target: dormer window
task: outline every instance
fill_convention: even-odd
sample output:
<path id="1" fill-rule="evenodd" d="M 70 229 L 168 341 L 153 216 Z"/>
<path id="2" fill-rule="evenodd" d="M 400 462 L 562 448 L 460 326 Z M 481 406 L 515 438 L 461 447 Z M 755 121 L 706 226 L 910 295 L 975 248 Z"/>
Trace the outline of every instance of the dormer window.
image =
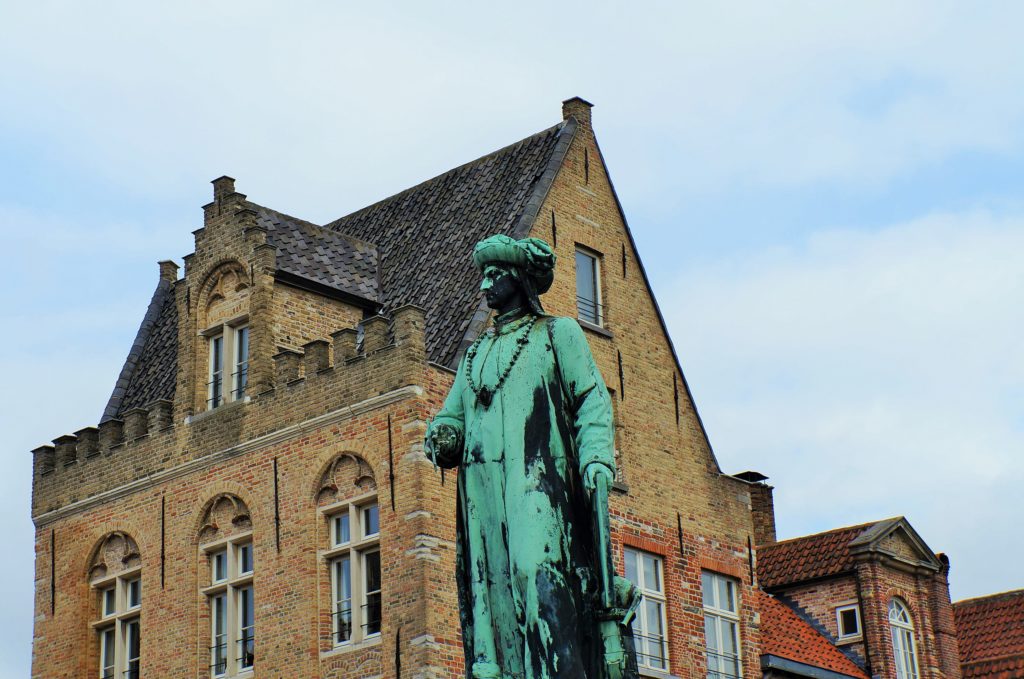
<path id="1" fill-rule="evenodd" d="M 836 610 L 838 637 L 840 642 L 861 638 L 861 627 L 859 606 L 856 604 L 838 606 Z"/>
<path id="2" fill-rule="evenodd" d="M 209 350 L 207 394 L 207 409 L 212 409 L 227 403 L 245 398 L 248 381 L 249 349 L 249 327 L 243 324 L 234 326 L 225 324 L 207 331 Z"/>

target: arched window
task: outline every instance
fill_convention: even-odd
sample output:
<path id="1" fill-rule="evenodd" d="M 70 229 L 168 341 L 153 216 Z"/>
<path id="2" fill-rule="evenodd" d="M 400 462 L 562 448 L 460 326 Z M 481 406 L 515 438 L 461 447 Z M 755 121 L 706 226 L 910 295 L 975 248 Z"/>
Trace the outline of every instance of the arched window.
<path id="1" fill-rule="evenodd" d="M 914 638 L 914 631 L 912 619 L 906 605 L 898 599 L 894 598 L 889 602 L 889 617 L 897 679 L 918 679 L 919 675 Z"/>
<path id="2" fill-rule="evenodd" d="M 140 668 L 142 586 L 141 579 L 141 561 L 135 540 L 123 532 L 113 532 L 105 537 L 95 549 L 90 563 L 89 580 L 96 602 L 93 626 L 97 636 L 99 665 L 99 678 L 104 679 L 138 679 Z"/>
<path id="3" fill-rule="evenodd" d="M 235 676 L 253 670 L 255 657 L 255 611 L 253 579 L 256 564 L 249 511 L 242 499 L 230 494 L 222 494 L 208 504 L 199 537 L 201 553 L 206 562 L 201 573 L 202 593 L 206 598 L 209 610 L 209 665 L 211 677 Z"/>
<path id="4" fill-rule="evenodd" d="M 320 479 L 316 502 L 323 518 L 327 538 L 326 550 L 322 552 L 328 571 L 330 585 L 331 647 L 347 646 L 376 641 L 380 637 L 382 622 L 382 598 L 380 532 L 380 519 L 376 485 L 371 468 L 362 458 L 350 453 L 343 453 L 332 462 Z"/>

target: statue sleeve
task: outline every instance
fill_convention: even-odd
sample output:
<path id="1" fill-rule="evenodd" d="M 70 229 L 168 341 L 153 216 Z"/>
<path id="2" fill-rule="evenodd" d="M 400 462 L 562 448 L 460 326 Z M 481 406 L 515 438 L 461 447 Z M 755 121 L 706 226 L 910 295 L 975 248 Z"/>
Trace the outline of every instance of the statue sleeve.
<path id="1" fill-rule="evenodd" d="M 455 429 L 458 433 L 456 446 L 451 447 L 435 447 L 435 463 L 444 468 L 458 467 L 462 459 L 465 425 L 463 394 L 467 387 L 464 373 L 465 367 L 465 359 L 460 364 L 454 381 L 441 409 L 431 423 L 426 435 L 428 439 L 433 432 L 443 425 L 449 426 Z"/>
<path id="2" fill-rule="evenodd" d="M 591 462 L 603 464 L 614 473 L 614 435 L 611 399 L 582 330 L 574 318 L 553 318 L 551 329 L 551 337 L 557 360 L 556 369 L 560 370 L 562 383 L 569 399 L 569 420 L 572 424 L 579 458 L 579 470 L 581 474 Z"/>

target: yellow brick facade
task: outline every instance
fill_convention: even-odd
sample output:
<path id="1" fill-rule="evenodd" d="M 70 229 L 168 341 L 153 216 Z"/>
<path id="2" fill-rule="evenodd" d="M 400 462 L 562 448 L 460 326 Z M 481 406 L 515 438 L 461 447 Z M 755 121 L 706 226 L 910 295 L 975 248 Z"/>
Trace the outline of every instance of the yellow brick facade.
<path id="1" fill-rule="evenodd" d="M 256 650 L 254 677 L 391 678 L 464 676 L 454 576 L 455 476 L 433 468 L 421 451 L 425 423 L 438 407 L 452 380 L 451 372 L 426 361 L 423 311 L 410 305 L 364 323 L 364 349 L 357 354 L 355 326 L 364 313 L 356 306 L 274 281 L 272 248 L 231 183 L 219 179 L 193 254 L 173 289 L 178 315 L 178 366 L 175 400 L 102 424 L 95 446 L 84 435 L 35 450 L 33 517 L 37 525 L 33 677 L 99 677 L 98 596 L 89 581 L 89 565 L 99 542 L 113 530 L 128 534 L 137 543 L 143 583 L 141 677 L 210 677 L 209 564 L 202 545 L 205 536 L 251 534 L 255 554 Z M 750 492 L 746 483 L 722 474 L 712 455 L 628 233 L 592 131 L 588 105 L 567 104 L 579 127 L 530 233 L 553 244 L 558 257 L 555 285 L 543 299 L 549 313 L 576 316 L 574 253 L 578 245 L 600 254 L 605 329 L 587 331 L 593 352 L 614 397 L 622 481 L 612 499 L 615 554 L 621 571 L 624 546 L 658 555 L 664 560 L 670 675 L 695 678 L 706 674 L 700 574 L 706 568 L 738 579 L 744 599 L 752 584 Z M 335 649 L 332 639 L 327 516 L 322 509 L 375 491 L 380 510 L 383 613 L 381 637 L 369 644 Z M 205 333 L 214 319 L 243 317 L 251 330 L 248 397 L 212 410 L 206 408 L 208 364 Z M 758 628 L 752 606 L 741 612 L 744 676 L 758 677 Z M 249 522 L 206 518 L 210 503 L 225 494 L 245 506 Z M 331 475 L 346 454 L 364 462 L 369 473 L 340 478 Z M 210 302 L 226 270 L 232 290 L 222 302 Z"/>

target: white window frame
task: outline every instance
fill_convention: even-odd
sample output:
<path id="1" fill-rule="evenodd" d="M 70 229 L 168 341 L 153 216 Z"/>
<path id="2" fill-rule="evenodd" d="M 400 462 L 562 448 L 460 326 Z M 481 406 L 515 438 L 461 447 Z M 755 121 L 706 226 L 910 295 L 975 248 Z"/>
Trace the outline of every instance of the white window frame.
<path id="1" fill-rule="evenodd" d="M 707 657 L 707 678 L 712 679 L 729 679 L 743 676 L 742 650 L 740 628 L 740 583 L 737 579 L 723 575 L 713 571 L 702 570 L 702 596 L 705 626 L 705 645 Z M 719 585 L 723 583 L 732 586 L 734 610 L 727 607 L 728 602 L 721 601 Z M 722 641 L 730 630 L 736 651 L 735 657 L 728 654 Z M 736 676 L 724 671 L 723 663 L 735 660 L 737 672 Z M 713 626 L 718 645 L 713 648 L 707 633 L 709 626 Z M 706 586 L 709 580 L 711 584 L 710 596 Z M 713 655 L 717 660 L 712 662 Z"/>
<path id="2" fill-rule="evenodd" d="M 329 573 L 331 612 L 331 645 L 335 648 L 378 642 L 381 636 L 382 620 L 368 620 L 371 595 L 376 595 L 378 610 L 383 614 L 382 589 L 367 592 L 365 579 L 367 573 L 366 560 L 369 554 L 377 554 L 380 572 L 380 508 L 375 494 L 368 494 L 352 500 L 326 507 L 321 510 L 326 520 L 329 548 L 322 553 Z M 347 561 L 349 565 L 348 574 L 348 639 L 342 633 L 342 600 L 339 596 L 339 577 L 338 564 Z M 363 520 L 364 511 L 376 507 L 377 533 L 367 533 Z M 348 517 L 348 540 L 344 541 L 336 532 L 337 521 L 342 517 Z M 375 621 L 375 632 L 366 629 Z"/>
<path id="3" fill-rule="evenodd" d="M 140 675 L 140 647 L 132 648 L 130 633 L 132 626 L 138 626 L 139 632 L 138 641 L 141 646 L 141 607 L 142 601 L 141 568 L 137 567 L 122 573 L 93 581 L 90 586 L 96 593 L 98 604 L 98 619 L 91 625 L 98 635 L 99 663 L 97 676 L 101 679 L 137 679 Z M 130 602 L 129 592 L 133 583 L 138 583 L 138 602 Z M 112 649 L 108 656 L 111 664 L 107 664 L 107 648 Z M 113 593 L 112 599 L 107 597 L 108 590 Z"/>
<path id="4" fill-rule="evenodd" d="M 860 639 L 862 638 L 862 622 L 859 604 L 854 603 L 837 606 L 835 610 L 837 627 L 837 641 L 844 642 Z M 842 619 L 842 613 L 850 610 L 854 611 L 856 626 L 856 631 L 852 633 L 844 633 Z"/>
<path id="5" fill-rule="evenodd" d="M 210 615 L 209 650 L 209 676 L 221 679 L 225 677 L 248 676 L 254 672 L 255 646 L 255 625 L 256 619 L 253 584 L 255 560 L 254 545 L 251 532 L 201 546 L 205 557 L 209 585 L 201 589 L 207 600 Z M 252 624 L 246 625 L 243 608 L 247 591 Z M 250 570 L 243 570 L 243 553 L 248 549 Z M 223 558 L 224 578 L 216 579 L 218 566 Z"/>
<path id="6" fill-rule="evenodd" d="M 247 317 L 243 317 L 212 326 L 202 333 L 207 342 L 207 374 L 206 409 L 211 410 L 231 402 L 247 399 L 246 390 L 248 386 L 249 358 L 251 351 L 251 336 Z M 218 339 L 220 343 L 220 371 L 215 370 L 215 353 Z M 240 344 L 243 337 L 245 338 L 245 356 L 242 355 Z"/>
<path id="7" fill-rule="evenodd" d="M 897 679 L 919 679 L 920 675 L 915 643 L 913 620 L 908 606 L 898 598 L 892 598 L 889 603 L 889 620 L 893 650 L 893 654 Z"/>
<path id="8" fill-rule="evenodd" d="M 598 252 L 577 244 L 575 248 L 574 262 L 576 279 L 578 282 L 580 274 L 578 256 L 583 255 L 592 261 L 593 267 L 595 300 L 582 300 L 577 291 L 576 300 L 577 319 L 594 326 L 604 327 L 605 319 L 603 296 L 603 292 L 601 284 L 602 272 L 602 256 Z M 585 317 L 585 313 L 581 308 L 581 300 L 594 305 L 592 316 Z"/>
<path id="9" fill-rule="evenodd" d="M 626 577 L 639 589 L 643 599 L 632 624 L 638 667 L 663 672 L 669 672 L 668 630 L 666 608 L 664 558 L 658 555 L 628 547 L 624 548 L 625 571 Z M 654 606 L 662 633 L 658 634 L 652 629 L 648 618 L 649 606 Z M 646 558 L 654 563 L 656 575 L 655 582 L 649 582 L 643 563 Z M 657 653 L 658 646 L 661 652 Z"/>

